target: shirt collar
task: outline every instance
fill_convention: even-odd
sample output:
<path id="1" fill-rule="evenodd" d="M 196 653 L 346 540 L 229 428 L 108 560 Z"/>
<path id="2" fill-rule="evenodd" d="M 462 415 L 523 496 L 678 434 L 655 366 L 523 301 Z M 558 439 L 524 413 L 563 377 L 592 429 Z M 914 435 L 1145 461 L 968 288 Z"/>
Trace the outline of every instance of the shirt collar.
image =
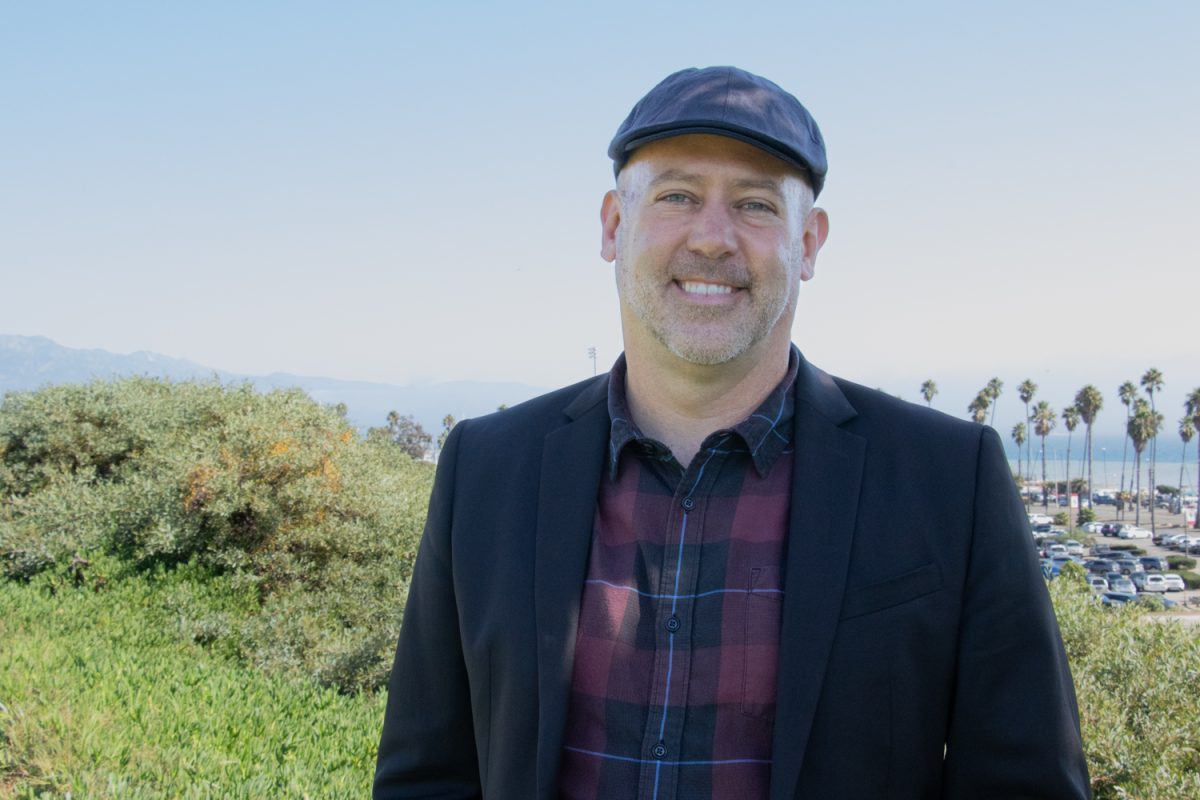
<path id="1" fill-rule="evenodd" d="M 800 356 L 798 349 L 792 344 L 786 375 L 752 414 L 732 427 L 714 432 L 705 439 L 701 449 L 707 449 L 723 439 L 729 445 L 736 443 L 748 452 L 759 475 L 764 477 L 792 439 L 794 408 L 794 388 L 799 368 Z M 611 370 L 608 393 L 608 407 L 611 423 L 608 460 L 610 478 L 616 478 L 621 454 L 626 446 L 633 444 L 644 456 L 666 461 L 673 457 L 666 445 L 643 435 L 633 421 L 628 408 L 625 387 L 627 368 L 625 355 L 621 354 Z"/>

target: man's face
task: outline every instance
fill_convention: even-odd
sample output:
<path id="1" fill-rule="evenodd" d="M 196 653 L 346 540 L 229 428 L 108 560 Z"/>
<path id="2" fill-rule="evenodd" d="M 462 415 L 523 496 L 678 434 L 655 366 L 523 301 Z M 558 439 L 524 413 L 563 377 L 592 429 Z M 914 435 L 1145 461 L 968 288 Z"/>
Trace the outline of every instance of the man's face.
<path id="1" fill-rule="evenodd" d="M 682 360 L 701 365 L 720 365 L 743 357 L 756 358 L 788 343 L 800 281 L 812 278 L 816 254 L 828 233 L 825 212 L 812 208 L 811 190 L 793 167 L 752 146 L 721 135 L 681 135 L 640 146 L 619 176 L 618 189 L 606 195 L 602 209 L 602 257 L 615 263 L 626 349 L 663 348 Z"/>

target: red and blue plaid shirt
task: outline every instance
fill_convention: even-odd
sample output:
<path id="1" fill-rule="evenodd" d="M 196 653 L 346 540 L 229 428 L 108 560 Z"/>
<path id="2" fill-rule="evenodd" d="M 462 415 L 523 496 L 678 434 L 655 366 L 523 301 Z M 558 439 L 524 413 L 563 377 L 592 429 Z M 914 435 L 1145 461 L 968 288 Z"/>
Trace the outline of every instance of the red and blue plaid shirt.
<path id="1" fill-rule="evenodd" d="M 781 569 L 790 508 L 794 390 L 799 355 L 793 349 L 786 377 L 753 414 L 734 427 L 710 434 L 685 470 L 662 443 L 642 436 L 630 418 L 625 395 L 625 358 L 612 368 L 608 405 L 612 421 L 608 475 L 600 488 L 577 638 L 565 745 L 559 781 L 560 797 L 572 800 L 766 799 L 769 783 L 783 590 Z"/>

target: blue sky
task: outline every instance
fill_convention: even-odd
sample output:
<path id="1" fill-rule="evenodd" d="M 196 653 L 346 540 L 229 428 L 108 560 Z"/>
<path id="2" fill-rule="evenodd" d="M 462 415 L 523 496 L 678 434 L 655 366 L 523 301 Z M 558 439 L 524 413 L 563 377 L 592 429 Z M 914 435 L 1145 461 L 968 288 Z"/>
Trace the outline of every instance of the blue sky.
<path id="1" fill-rule="evenodd" d="M 915 399 L 920 381 L 931 376 L 944 387 L 935 404 L 962 416 L 972 394 L 995 374 L 1006 382 L 996 426 L 1005 432 L 1020 414 L 1015 385 L 1031 376 L 1059 409 L 1088 380 L 1104 389 L 1114 426 L 1121 415 L 1114 388 L 1154 364 L 1167 376 L 1162 405 L 1171 431 L 1185 392 L 1200 383 L 1196 328 L 1200 142 L 1200 11 L 1186 2 L 917 2 L 905 3 L 607 3 L 415 4 L 401 3 L 33 3 L 0 5 L 0 291 L 5 295 L 0 332 L 45 335 L 69 346 L 152 350 L 247 374 L 281 371 L 401 383 L 473 378 L 555 386 L 591 373 L 586 348 L 597 346 L 603 368 L 621 349 L 611 267 L 599 258 L 598 201 L 613 179 L 606 144 L 633 102 L 666 74 L 684 66 L 732 63 L 766 75 L 795 93 L 817 117 L 829 146 L 830 175 L 820 203 L 831 213 L 832 235 L 802 296 L 794 336 L 809 358 L 832 372 Z"/>

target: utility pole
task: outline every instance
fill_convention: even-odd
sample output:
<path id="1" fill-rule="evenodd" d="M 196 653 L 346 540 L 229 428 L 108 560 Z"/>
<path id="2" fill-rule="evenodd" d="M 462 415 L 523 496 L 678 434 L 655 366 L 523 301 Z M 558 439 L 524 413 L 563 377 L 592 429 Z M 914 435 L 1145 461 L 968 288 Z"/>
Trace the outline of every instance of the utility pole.
<path id="1" fill-rule="evenodd" d="M 588 356 L 591 360 L 593 365 L 593 375 L 595 376 L 597 373 L 597 354 L 596 347 L 592 346 L 588 348 Z"/>

